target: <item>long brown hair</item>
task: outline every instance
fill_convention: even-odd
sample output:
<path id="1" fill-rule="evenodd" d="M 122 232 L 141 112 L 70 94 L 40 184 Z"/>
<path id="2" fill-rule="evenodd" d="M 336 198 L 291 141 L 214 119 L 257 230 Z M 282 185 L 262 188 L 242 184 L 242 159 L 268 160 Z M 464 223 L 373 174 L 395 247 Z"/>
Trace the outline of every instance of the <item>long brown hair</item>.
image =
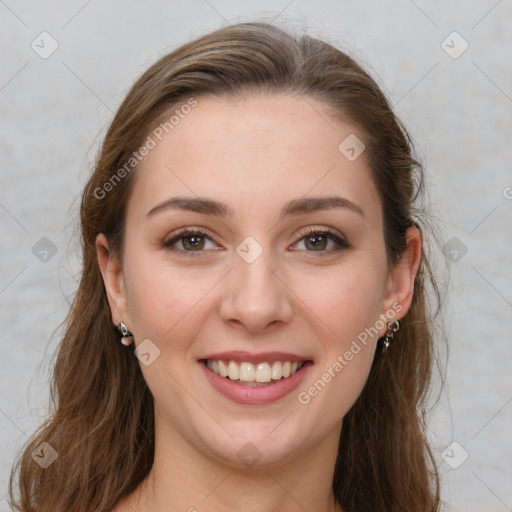
<path id="1" fill-rule="evenodd" d="M 83 267 L 80 284 L 69 314 L 53 372 L 50 416 L 28 443 L 13 470 L 10 487 L 12 507 L 24 512 L 110 511 L 118 501 L 136 489 L 151 469 L 154 453 L 153 400 L 135 357 L 119 343 L 119 335 L 113 324 L 98 263 L 94 240 L 99 233 L 106 234 L 112 251 L 122 257 L 125 212 L 136 168 L 125 166 L 144 143 L 154 126 L 177 107 L 205 96 L 235 98 L 253 91 L 275 94 L 298 94 L 321 101 L 333 117 L 351 121 L 362 131 L 366 154 L 382 203 L 386 249 L 390 265 L 397 263 L 406 246 L 406 230 L 414 224 L 425 233 L 427 224 L 418 203 L 423 186 L 423 170 L 413 156 L 412 143 L 375 81 L 350 56 L 326 43 L 308 36 L 294 36 L 272 25 L 261 23 L 243 23 L 223 28 L 180 47 L 151 66 L 132 87 L 110 125 L 93 172 L 82 195 L 81 212 Z M 332 487 L 335 497 L 347 512 L 433 512 L 439 509 L 438 475 L 426 437 L 425 414 L 434 356 L 431 297 L 440 297 L 425 251 L 415 283 L 413 303 L 391 348 L 385 353 L 377 351 L 368 380 L 358 400 L 344 418 Z M 57 459 L 45 470 L 30 455 L 44 441 L 58 453 Z"/>

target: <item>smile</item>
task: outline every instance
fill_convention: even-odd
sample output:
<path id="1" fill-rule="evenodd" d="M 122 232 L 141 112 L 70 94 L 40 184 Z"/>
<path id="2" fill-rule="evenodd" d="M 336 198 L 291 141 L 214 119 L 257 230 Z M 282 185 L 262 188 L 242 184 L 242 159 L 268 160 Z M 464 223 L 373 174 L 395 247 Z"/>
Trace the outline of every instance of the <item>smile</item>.
<path id="1" fill-rule="evenodd" d="M 294 391 L 300 384 L 314 365 L 313 361 L 293 354 L 277 353 L 253 354 L 235 351 L 221 354 L 212 354 L 203 359 L 198 360 L 207 380 L 214 390 L 224 397 L 235 403 L 247 405 L 263 405 L 283 399 Z"/>
<path id="2" fill-rule="evenodd" d="M 246 384 L 253 385 L 269 383 L 272 381 L 276 381 L 289 378 L 302 368 L 305 362 L 289 361 L 261 362 L 257 364 L 253 364 L 249 362 L 243 362 L 239 363 L 232 360 L 215 360 L 207 359 L 206 366 L 216 374 L 234 381 L 239 381 L 239 384 Z"/>

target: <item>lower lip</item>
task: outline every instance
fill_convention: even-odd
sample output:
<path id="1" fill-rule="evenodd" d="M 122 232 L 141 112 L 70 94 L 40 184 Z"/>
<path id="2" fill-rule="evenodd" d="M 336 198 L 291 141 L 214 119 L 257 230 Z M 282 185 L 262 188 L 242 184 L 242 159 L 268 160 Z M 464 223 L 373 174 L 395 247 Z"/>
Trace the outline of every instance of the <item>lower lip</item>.
<path id="1" fill-rule="evenodd" d="M 283 378 L 268 386 L 254 387 L 242 385 L 226 377 L 222 377 L 206 367 L 205 361 L 200 361 L 199 363 L 209 381 L 218 392 L 227 398 L 237 403 L 251 405 L 258 405 L 270 403 L 278 400 L 284 397 L 297 388 L 308 372 L 313 363 L 310 361 L 305 362 L 302 368 L 289 378 Z"/>

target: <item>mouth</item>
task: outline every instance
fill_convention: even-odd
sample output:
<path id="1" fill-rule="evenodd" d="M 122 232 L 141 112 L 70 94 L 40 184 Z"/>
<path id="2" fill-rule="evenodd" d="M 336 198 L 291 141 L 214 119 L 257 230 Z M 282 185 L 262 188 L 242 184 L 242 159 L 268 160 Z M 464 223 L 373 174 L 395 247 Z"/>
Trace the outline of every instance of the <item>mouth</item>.
<path id="1" fill-rule="evenodd" d="M 255 364 L 248 362 L 239 362 L 232 360 L 217 360 L 207 359 L 202 360 L 206 367 L 217 375 L 230 380 L 236 382 L 240 385 L 255 387 L 262 387 L 271 385 L 278 381 L 289 378 L 298 372 L 307 361 L 288 361 L 262 362 Z"/>
<path id="2" fill-rule="evenodd" d="M 266 404 L 281 399 L 296 389 L 314 363 L 310 360 L 284 354 L 274 354 L 264 359 L 264 355 L 258 356 L 241 355 L 231 358 L 226 358 L 226 353 L 221 356 L 212 356 L 198 361 L 212 387 L 225 397 L 237 403 L 252 405 Z M 251 363 L 246 359 L 252 359 Z"/>

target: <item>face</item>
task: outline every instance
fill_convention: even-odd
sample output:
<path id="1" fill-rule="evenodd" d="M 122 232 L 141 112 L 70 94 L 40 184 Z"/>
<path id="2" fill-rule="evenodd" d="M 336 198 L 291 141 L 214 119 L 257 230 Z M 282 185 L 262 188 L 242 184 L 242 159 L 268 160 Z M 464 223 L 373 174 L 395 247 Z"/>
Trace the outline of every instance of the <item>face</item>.
<path id="1" fill-rule="evenodd" d="M 140 366 L 154 398 L 157 428 L 209 457 L 233 465 L 242 465 L 246 455 L 260 458 L 259 464 L 278 464 L 297 455 L 296 446 L 305 454 L 328 436 L 338 439 L 344 416 L 362 391 L 375 353 L 377 339 L 385 334 L 387 322 L 402 317 L 409 306 L 414 271 L 409 264 L 388 269 L 384 242 L 381 204 L 364 153 L 353 161 L 337 148 L 351 134 L 364 138 L 354 126 L 329 119 L 321 103 L 293 96 L 252 96 L 230 103 L 217 98 L 200 98 L 196 107 L 152 150 L 138 170 L 127 211 L 123 262 L 100 257 L 114 322 L 125 321 L 139 346 L 144 340 L 145 363 Z"/>

